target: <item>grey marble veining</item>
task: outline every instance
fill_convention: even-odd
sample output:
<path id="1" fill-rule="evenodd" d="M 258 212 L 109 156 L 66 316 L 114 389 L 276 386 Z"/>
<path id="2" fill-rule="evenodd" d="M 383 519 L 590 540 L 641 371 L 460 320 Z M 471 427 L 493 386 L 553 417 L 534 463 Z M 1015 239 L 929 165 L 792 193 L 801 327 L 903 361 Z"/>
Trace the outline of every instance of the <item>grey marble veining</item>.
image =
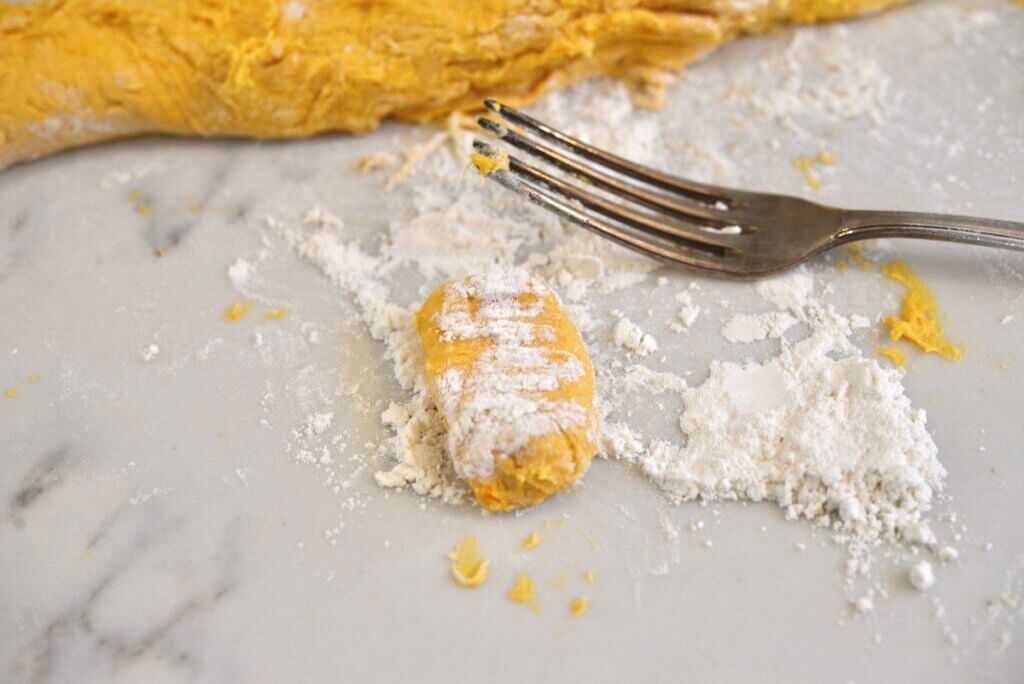
<path id="1" fill-rule="evenodd" d="M 382 194 L 378 177 L 353 174 L 354 158 L 428 135 L 425 129 L 391 126 L 366 137 L 329 136 L 291 143 L 147 138 L 72 151 L 0 173 L 0 390 L 16 386 L 16 397 L 0 399 L 0 676 L 4 682 L 350 681 L 487 679 L 528 680 L 1016 681 L 1024 670 L 1020 598 L 1024 579 L 1024 525 L 1018 521 L 1024 485 L 1020 328 L 1024 323 L 1024 256 L 910 242 L 890 247 L 892 255 L 908 258 L 934 288 L 969 356 L 958 365 L 923 357 L 904 380 L 911 399 L 924 409 L 949 475 L 947 497 L 936 510 L 943 539 L 960 533 L 961 560 L 942 568 L 933 594 L 922 597 L 902 582 L 903 557 L 879 560 L 890 595 L 868 616 L 852 618 L 842 587 L 843 550 L 769 505 L 672 506 L 636 473 L 616 463 L 597 462 L 578 492 L 517 516 L 482 516 L 476 509 L 449 507 L 377 488 L 370 468 L 346 463 L 353 490 L 340 495 L 324 484 L 321 470 L 296 462 L 291 432 L 328 401 L 349 444 L 378 443 L 386 434 L 377 416 L 402 391 L 348 301 L 310 265 L 280 249 L 268 265 L 260 296 L 291 311 L 284 320 L 224 323 L 220 312 L 241 298 L 224 274 L 234 259 L 259 254 L 264 216 L 295 216 L 318 204 L 335 211 L 371 252 L 390 221 L 409 218 L 409 187 Z M 879 133 L 852 121 L 835 140 L 840 163 L 819 198 L 849 205 L 968 212 L 1018 219 L 1024 214 L 1024 48 L 1010 44 L 1024 32 L 1024 13 L 1004 3 L 985 2 L 998 21 L 951 36 L 926 3 L 848 27 L 889 71 L 902 104 L 896 125 Z M 731 160 L 753 186 L 803 192 L 787 161 L 814 143 L 750 119 L 781 146 Z M 711 358 L 761 356 L 770 348 L 725 349 L 711 315 L 691 336 L 661 340 L 673 362 L 701 376 Z M 480 535 L 494 568 L 485 587 L 470 593 L 448 582 L 444 553 L 467 531 Z M 836 278 L 832 301 L 845 310 L 873 314 L 891 290 L 875 274 L 838 276 L 826 259 L 812 265 L 820 283 Z M 728 78 L 731 69 L 779 49 L 790 33 L 733 45 L 694 69 L 702 79 Z M 520 610 L 502 597 L 517 568 L 529 565 L 541 585 L 542 613 Z M 704 124 L 683 83 L 674 87 L 667 115 L 698 132 Z M 565 514 L 570 521 L 527 557 L 517 549 L 522 536 Z M 707 280 L 701 299 L 752 303 L 748 287 Z M 641 287 L 603 299 L 601 311 L 626 307 L 638 294 L 650 299 L 658 318 L 674 310 Z M 592 610 L 575 620 L 564 608 L 573 593 L 588 593 Z M 559 569 L 577 579 L 564 591 L 549 586 Z M 652 429 L 674 429 L 672 416 L 651 415 Z M 679 539 L 664 539 L 662 518 L 684 530 Z M 855 340 L 867 350 L 880 340 L 874 330 Z M 597 570 L 596 584 L 579 584 L 584 569 Z M 685 531 L 697 519 L 707 524 L 699 538 Z M 150 343 L 160 350 L 149 362 L 141 358 Z"/>

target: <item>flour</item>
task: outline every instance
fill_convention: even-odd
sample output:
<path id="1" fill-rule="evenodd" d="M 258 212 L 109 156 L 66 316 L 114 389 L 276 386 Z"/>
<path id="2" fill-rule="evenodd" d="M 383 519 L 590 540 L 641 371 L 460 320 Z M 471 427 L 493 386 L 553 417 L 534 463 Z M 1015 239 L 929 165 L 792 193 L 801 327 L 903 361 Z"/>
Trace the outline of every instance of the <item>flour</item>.
<path id="1" fill-rule="evenodd" d="M 638 356 L 644 357 L 659 350 L 657 342 L 651 335 L 644 333 L 640 327 L 624 316 L 617 321 L 612 330 L 612 340 L 615 345 L 626 349 Z"/>
<path id="2" fill-rule="evenodd" d="M 789 328 L 797 322 L 797 318 L 787 311 L 777 311 L 760 314 L 738 314 L 733 316 L 721 330 L 722 336 L 731 343 L 748 343 L 765 339 L 770 337 L 775 338 L 782 337 Z"/>
<path id="3" fill-rule="evenodd" d="M 756 284 L 755 292 L 776 311 L 734 314 L 722 330 L 727 340 L 740 343 L 781 336 L 801 322 L 811 333 L 764 363 L 712 363 L 708 380 L 692 389 L 674 372 L 659 373 L 635 364 L 601 372 L 602 384 L 620 394 L 672 392 L 683 398 L 686 407 L 678 421 L 686 441 L 647 440 L 626 422 L 608 420 L 599 439 L 602 455 L 634 463 L 674 499 L 736 499 L 776 501 L 791 518 L 804 518 L 829 529 L 842 542 L 933 543 L 934 537 L 924 518 L 945 476 L 921 412 L 913 409 L 903 392 L 899 373 L 862 356 L 847 338 L 855 326 L 865 322 L 840 315 L 814 298 L 814 277 L 805 269 Z M 456 472 L 449 458 L 469 431 L 457 425 L 448 434 L 426 388 L 410 306 L 393 302 L 392 273 L 411 266 L 428 282 L 487 270 L 491 264 L 517 262 L 545 275 L 585 320 L 592 291 L 610 293 L 642 282 L 656 264 L 583 231 L 568 228 L 491 185 L 451 187 L 459 162 L 443 152 L 417 162 L 432 181 L 414 188 L 415 216 L 392 225 L 376 256 L 347 238 L 344 222 L 319 209 L 307 213 L 300 229 L 278 226 L 295 252 L 318 265 L 334 283 L 354 296 L 371 335 L 384 343 L 400 384 L 414 394 L 406 403 L 393 403 L 382 415 L 383 424 L 396 433 L 380 447 L 395 464 L 377 473 L 376 482 L 455 502 L 465 500 L 465 489 L 457 476 L 488 473 L 490 444 Z M 637 357 L 648 357 L 659 349 L 655 338 L 623 314 L 613 325 L 608 340 Z M 445 322 L 447 334 L 458 337 L 487 334 L 513 346 L 522 341 L 523 327 L 501 322 L 480 331 L 454 309 Z M 682 330 L 694 323 L 702 310 L 688 289 L 675 295 L 681 307 L 676 323 Z M 497 293 L 510 283 L 483 280 L 480 291 Z M 455 402 L 463 378 L 450 378 L 446 386 Z M 871 565 L 859 556 L 851 570 L 858 575 Z M 640 139 L 649 134 L 640 117 Z M 604 143 L 626 145 L 621 137 Z"/>
<path id="4" fill-rule="evenodd" d="M 924 516 L 941 487 L 945 472 L 937 458 L 936 446 L 925 428 L 925 412 L 913 409 L 903 392 L 900 373 L 863 356 L 848 342 L 849 321 L 822 307 L 812 296 L 813 278 L 804 271 L 760 283 L 756 290 L 767 300 L 790 310 L 778 313 L 814 322 L 811 335 L 761 364 L 712 363 L 710 376 L 702 385 L 682 392 L 686 407 L 679 424 L 687 439 L 685 445 L 655 440 L 638 461 L 644 472 L 676 500 L 709 499 L 772 500 L 785 509 L 788 519 L 803 518 L 832 530 L 840 541 L 935 542 Z"/>
<path id="5" fill-rule="evenodd" d="M 729 92 L 729 99 L 744 104 L 759 115 L 778 120 L 789 128 L 800 130 L 799 121 L 813 116 L 846 119 L 865 118 L 874 123 L 881 121 L 887 113 L 888 95 L 891 81 L 876 59 L 869 55 L 855 54 L 846 41 L 849 31 L 845 26 L 836 26 L 821 30 L 794 30 L 789 46 L 783 51 L 756 64 L 756 74 L 761 77 Z"/>
<path id="6" fill-rule="evenodd" d="M 231 282 L 237 289 L 241 290 L 247 287 L 253 278 L 256 271 L 254 264 L 242 258 L 238 258 L 228 269 L 228 277 Z"/>
<path id="7" fill-rule="evenodd" d="M 446 503 L 460 504 L 467 498 L 468 488 L 456 475 L 451 461 L 445 451 L 447 431 L 435 405 L 421 396 L 405 404 L 392 403 L 381 417 L 383 424 L 395 431 L 396 435 L 393 439 L 394 456 L 398 462 L 389 470 L 376 472 L 374 478 L 382 487 L 396 488 L 410 487 L 416 494 L 439 498 Z"/>
<path id="8" fill-rule="evenodd" d="M 655 371 L 643 365 L 634 364 L 627 366 L 621 374 L 615 373 L 602 373 L 602 377 L 606 378 L 609 388 L 618 391 L 632 393 L 643 391 L 656 395 L 667 393 L 682 394 L 687 386 L 684 379 L 673 373 Z"/>
<path id="9" fill-rule="evenodd" d="M 858 598 L 854 602 L 854 606 L 857 613 L 863 614 L 871 612 L 874 608 L 874 601 L 869 597 L 863 596 Z"/>
<path id="10" fill-rule="evenodd" d="M 158 345 L 154 343 L 149 343 L 140 353 L 140 358 L 145 362 L 149 362 L 155 359 L 159 354 L 160 350 Z"/>
<path id="11" fill-rule="evenodd" d="M 809 520 L 849 547 L 848 576 L 865 577 L 874 565 L 870 551 L 875 542 L 933 545 L 937 542 L 926 518 L 945 477 L 922 412 L 913 408 L 903 392 L 900 373 L 863 356 L 849 340 L 853 330 L 871 323 L 864 316 L 845 316 L 817 299 L 811 270 L 803 269 L 744 288 L 772 310 L 733 313 L 721 329 L 726 340 L 739 344 L 780 337 L 782 351 L 763 362 L 713 362 L 703 384 L 688 386 L 675 356 L 662 372 L 621 359 L 598 369 L 599 408 L 605 417 L 598 439 L 601 456 L 635 465 L 673 500 L 766 500 L 781 506 L 789 518 Z M 380 344 L 405 395 L 378 412 L 388 437 L 372 448 L 376 483 L 453 503 L 472 501 L 460 476 L 487 474 L 494 443 L 478 449 L 458 467 L 449 455 L 465 449 L 469 424 L 447 430 L 424 379 L 422 352 L 413 325 L 413 310 L 439 281 L 492 272 L 493 265 L 516 265 L 546 278 L 585 335 L 592 353 L 608 355 L 625 348 L 633 358 L 647 361 L 660 349 L 657 339 L 623 314 L 609 326 L 591 312 L 595 301 L 630 288 L 645 288 L 659 264 L 543 213 L 496 185 L 461 176 L 466 157 L 450 154 L 445 142 L 467 143 L 458 131 L 432 134 L 399 174 L 413 206 L 410 217 L 390 223 L 376 242 L 357 240 L 352 227 L 325 209 L 315 208 L 299 219 L 269 219 L 266 226 L 299 256 L 315 265 L 355 303 L 364 327 Z M 541 102 L 540 117 L 639 161 L 666 160 L 657 154 L 683 154 L 689 175 L 738 183 L 737 170 L 716 138 L 661 145 L 657 115 L 634 111 L 623 86 L 586 83 Z M 813 103 L 787 109 L 781 116 L 794 116 L 808 109 L 842 116 L 868 116 L 872 105 L 854 106 L 855 99 L 884 100 L 885 84 L 872 69 L 841 66 L 839 75 L 824 83 L 830 93 L 808 94 L 810 86 L 800 85 L 797 94 Z M 627 415 L 628 404 L 645 395 L 670 395 L 685 405 L 676 421 L 681 435 L 650 440 Z M 511 355 L 527 333 L 497 308 L 494 320 L 482 329 L 455 309 L 448 312 L 444 333 L 453 337 L 488 335 L 501 340 Z M 680 333 L 703 317 L 716 315 L 715 304 L 697 301 L 693 285 L 676 293 L 677 314 L 662 324 Z M 476 287 L 493 294 L 526 285 L 485 278 Z M 444 401 L 459 402 L 465 377 L 446 379 Z M 482 389 L 497 396 L 509 379 L 496 372 Z M 245 266 L 236 270 L 239 288 L 253 279 Z M 322 456 L 312 444 L 303 447 L 318 468 Z M 546 372 L 521 379 L 533 384 L 552 374 Z"/>
<path id="12" fill-rule="evenodd" d="M 908 572 L 908 580 L 913 587 L 920 591 L 926 591 L 932 587 L 935 583 L 935 579 L 933 569 L 931 563 L 926 560 L 923 560 L 911 566 Z"/>
<path id="13" fill-rule="evenodd" d="M 679 322 L 672 324 L 674 330 L 678 332 L 687 329 L 695 323 L 701 311 L 701 307 L 694 302 L 691 293 L 687 291 L 676 293 L 674 299 L 682 305 L 678 312 L 677 317 Z"/>
<path id="14" fill-rule="evenodd" d="M 781 309 L 793 312 L 801 312 L 805 310 L 810 302 L 814 285 L 812 276 L 805 269 L 800 269 L 784 276 L 763 280 L 757 283 L 756 288 L 759 295 L 769 302 L 774 304 Z"/>
<path id="15" fill-rule="evenodd" d="M 945 473 L 936 456 L 936 447 L 926 431 L 923 412 L 913 410 L 905 396 L 896 371 L 882 368 L 877 362 L 855 355 L 837 361 L 830 358 L 837 341 L 826 333 L 816 333 L 763 364 L 715 363 L 707 382 L 685 393 L 686 408 L 679 425 L 688 438 L 685 446 L 657 440 L 640 460 L 643 470 L 674 498 L 771 500 L 784 508 L 788 518 L 805 518 L 834 531 L 860 539 L 884 539 L 891 542 L 928 542 L 934 539 L 922 521 Z"/>

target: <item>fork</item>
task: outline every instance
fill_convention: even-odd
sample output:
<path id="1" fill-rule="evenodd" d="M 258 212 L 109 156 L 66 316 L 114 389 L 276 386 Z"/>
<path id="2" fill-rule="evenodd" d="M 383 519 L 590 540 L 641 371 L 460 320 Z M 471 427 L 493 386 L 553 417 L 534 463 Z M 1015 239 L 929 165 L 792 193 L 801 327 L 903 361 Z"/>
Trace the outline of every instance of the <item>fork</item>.
<path id="1" fill-rule="evenodd" d="M 898 211 L 871 211 L 834 208 L 791 196 L 739 190 L 687 180 L 634 163 L 580 141 L 493 99 L 486 99 L 484 106 L 507 123 L 481 116 L 477 123 L 487 132 L 578 179 L 578 184 L 510 156 L 480 140 L 473 141 L 475 150 L 497 163 L 487 176 L 542 207 L 622 245 L 655 258 L 732 278 L 755 278 L 788 269 L 832 247 L 859 240 L 894 237 L 931 239 L 1024 250 L 1024 223 L 962 216 Z"/>

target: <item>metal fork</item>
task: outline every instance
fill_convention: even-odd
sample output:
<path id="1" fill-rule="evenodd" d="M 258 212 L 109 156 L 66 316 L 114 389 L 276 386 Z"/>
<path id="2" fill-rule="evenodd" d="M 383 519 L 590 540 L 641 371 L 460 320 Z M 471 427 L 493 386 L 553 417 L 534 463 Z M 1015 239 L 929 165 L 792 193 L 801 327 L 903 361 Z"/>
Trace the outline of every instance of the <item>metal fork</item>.
<path id="1" fill-rule="evenodd" d="M 487 98 L 485 106 L 512 126 L 482 116 L 477 120 L 482 129 L 580 180 L 577 184 L 500 152 L 481 140 L 474 140 L 474 149 L 500 164 L 488 177 L 528 198 L 533 202 L 600 235 L 655 258 L 722 275 L 739 278 L 759 277 L 790 268 L 825 250 L 851 241 L 895 237 L 932 239 L 1024 250 L 1024 223 L 961 216 L 895 211 L 869 211 L 834 208 L 791 196 L 744 191 L 691 181 L 645 167 L 581 142 L 509 106 Z"/>

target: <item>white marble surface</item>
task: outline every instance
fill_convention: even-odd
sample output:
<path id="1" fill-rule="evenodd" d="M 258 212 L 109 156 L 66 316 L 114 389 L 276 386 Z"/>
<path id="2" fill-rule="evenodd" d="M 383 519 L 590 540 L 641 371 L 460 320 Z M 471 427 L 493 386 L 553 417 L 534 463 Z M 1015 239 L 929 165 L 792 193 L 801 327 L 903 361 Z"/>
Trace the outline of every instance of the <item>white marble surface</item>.
<path id="1" fill-rule="evenodd" d="M 1021 592 L 1024 574 L 1022 373 L 1024 369 L 1024 256 L 943 245 L 887 242 L 884 256 L 906 258 L 931 283 L 948 316 L 951 336 L 967 343 L 968 356 L 957 365 L 916 354 L 905 384 L 914 404 L 925 408 L 948 475 L 947 496 L 936 511 L 943 540 L 959 532 L 961 559 L 938 569 L 938 585 L 925 596 L 904 581 L 907 556 L 896 553 L 876 570 L 891 593 L 866 616 L 853 617 L 842 584 L 843 551 L 805 524 L 788 522 L 774 505 L 671 505 L 637 474 L 617 463 L 597 462 L 578 491 L 518 516 L 483 516 L 471 507 L 449 507 L 376 487 L 370 466 L 351 473 L 352 488 L 335 494 L 317 468 L 296 462 L 291 432 L 327 402 L 351 451 L 387 437 L 376 416 L 400 392 L 376 342 L 349 317 L 354 308 L 314 268 L 280 249 L 264 267 L 263 297 L 291 311 L 283 321 L 224 323 L 220 312 L 240 298 L 224 274 L 234 259 L 258 254 L 264 215 L 295 216 L 318 204 L 337 212 L 370 250 L 391 221 L 409 218 L 408 186 L 384 195 L 377 176 L 356 177 L 349 169 L 354 158 L 429 131 L 392 127 L 359 139 L 331 136 L 291 144 L 147 139 L 82 149 L 0 173 L 0 385 L 17 387 L 15 398 L 0 398 L 0 677 L 4 682 L 494 680 L 824 681 L 1022 681 L 1024 668 Z M 834 146 L 840 161 L 815 197 L 835 203 L 982 214 L 1020 220 L 1024 214 L 1024 12 L 1004 2 L 986 2 L 980 19 L 963 4 L 923 4 L 849 26 L 852 55 L 870 55 L 891 78 L 886 126 L 871 126 L 861 117 L 835 124 Z M 734 178 L 753 186 L 806 193 L 788 160 L 817 144 L 736 104 L 703 102 L 696 93 L 783 49 L 790 32 L 729 47 L 692 71 L 697 80 L 675 86 L 662 121 L 697 137 L 739 115 L 738 147 L 720 149 Z M 724 297 L 737 309 L 756 306 L 748 285 L 701 281 L 708 310 L 689 337 L 658 334 L 673 370 L 703 375 L 712 358 L 763 357 L 774 344 L 730 348 L 718 335 Z M 878 273 L 838 275 L 826 258 L 811 267 L 837 307 L 874 316 L 894 303 Z M 479 535 L 493 564 L 492 578 L 474 593 L 449 582 L 444 552 L 467 531 Z M 650 281 L 602 299 L 596 311 L 650 302 L 653 323 L 675 311 Z M 533 614 L 502 597 L 518 567 L 528 567 L 541 583 L 542 612 Z M 569 518 L 529 554 L 516 550 L 519 538 L 561 515 Z M 564 605 L 580 592 L 591 596 L 591 612 L 573 619 Z M 125 196 L 134 189 L 151 199 L 152 215 L 142 215 Z M 671 429 L 675 414 L 651 412 L 651 430 Z M 868 351 L 881 339 L 874 328 L 856 339 Z M 665 539 L 660 519 L 684 529 L 679 538 Z M 564 590 L 549 581 L 562 568 L 570 577 Z M 357 396 L 336 396 L 353 381 L 361 383 Z M 673 286 L 690 275 L 663 268 Z M 580 579 L 588 567 L 598 572 L 592 587 Z M 141 357 L 151 343 L 160 350 L 149 362 Z M 707 523 L 698 535 L 687 530 L 696 519 Z M 678 171 L 702 161 L 682 156 Z"/>

